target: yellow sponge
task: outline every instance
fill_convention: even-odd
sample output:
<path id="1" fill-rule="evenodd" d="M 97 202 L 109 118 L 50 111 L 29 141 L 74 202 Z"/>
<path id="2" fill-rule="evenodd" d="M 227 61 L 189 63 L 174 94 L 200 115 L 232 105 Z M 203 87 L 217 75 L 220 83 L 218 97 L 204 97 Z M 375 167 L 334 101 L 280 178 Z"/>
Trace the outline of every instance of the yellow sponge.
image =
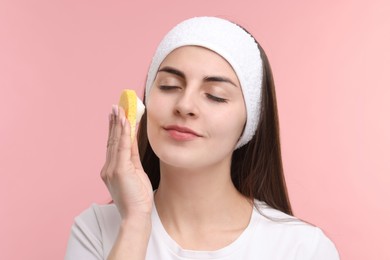
<path id="1" fill-rule="evenodd" d="M 131 128 L 131 133 L 132 141 L 134 138 L 136 125 L 140 120 L 144 112 L 145 107 L 144 106 L 142 102 L 137 96 L 136 92 L 134 90 L 124 89 L 120 97 L 119 103 L 119 107 L 120 106 L 124 109 L 126 117 L 129 120 Z"/>

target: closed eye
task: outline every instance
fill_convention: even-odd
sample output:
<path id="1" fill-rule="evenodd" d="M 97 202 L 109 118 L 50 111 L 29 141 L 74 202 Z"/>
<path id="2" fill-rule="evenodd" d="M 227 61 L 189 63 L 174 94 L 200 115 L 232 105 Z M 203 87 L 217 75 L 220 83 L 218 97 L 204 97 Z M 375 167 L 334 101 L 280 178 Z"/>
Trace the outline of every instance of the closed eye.
<path id="1" fill-rule="evenodd" d="M 222 98 L 206 93 L 206 96 L 213 101 L 221 103 L 227 103 L 227 99 Z"/>
<path id="2" fill-rule="evenodd" d="M 167 91 L 176 89 L 180 88 L 178 86 L 164 85 L 160 85 L 159 88 L 160 90 Z"/>

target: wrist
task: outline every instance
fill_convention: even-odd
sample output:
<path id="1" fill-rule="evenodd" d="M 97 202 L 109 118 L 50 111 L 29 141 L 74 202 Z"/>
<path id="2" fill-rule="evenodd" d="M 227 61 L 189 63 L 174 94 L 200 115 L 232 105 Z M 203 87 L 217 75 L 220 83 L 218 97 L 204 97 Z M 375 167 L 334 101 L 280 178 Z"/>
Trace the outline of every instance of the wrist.
<path id="1" fill-rule="evenodd" d="M 145 259 L 146 251 L 151 232 L 151 214 L 147 215 L 142 215 L 130 216 L 127 218 L 122 220 L 117 238 L 113 246 L 109 255 L 108 259 Z"/>
<path id="2" fill-rule="evenodd" d="M 143 231 L 150 231 L 151 227 L 151 215 L 149 214 L 139 214 L 135 215 L 132 215 L 123 219 L 122 218 L 121 225 L 122 226 L 120 226 L 122 230 L 131 230 L 136 231 L 134 230 Z"/>

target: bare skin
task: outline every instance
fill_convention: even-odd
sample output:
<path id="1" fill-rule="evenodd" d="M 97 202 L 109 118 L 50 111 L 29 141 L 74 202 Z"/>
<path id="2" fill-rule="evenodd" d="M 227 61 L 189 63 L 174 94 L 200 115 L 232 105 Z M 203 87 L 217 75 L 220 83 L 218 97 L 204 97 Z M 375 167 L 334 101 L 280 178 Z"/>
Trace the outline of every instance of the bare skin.
<path id="1" fill-rule="evenodd" d="M 153 200 L 153 194 L 151 184 L 141 165 L 136 138 L 133 144 L 131 144 L 130 129 L 130 124 L 124 116 L 124 112 L 122 108 L 114 107 L 113 112 L 110 116 L 109 133 L 106 161 L 101 172 L 101 176 L 106 185 L 121 216 L 122 221 L 117 239 L 110 253 L 108 259 L 112 260 L 129 259 L 145 259 L 147 244 L 149 239 L 151 227 L 150 217 Z"/>
<path id="2" fill-rule="evenodd" d="M 251 203 L 236 190 L 230 176 L 231 160 L 235 145 L 240 136 L 246 120 L 245 106 L 238 78 L 228 62 L 219 55 L 207 49 L 193 46 L 186 46 L 174 50 L 162 63 L 150 93 L 148 107 L 148 136 L 154 151 L 160 159 L 160 184 L 155 196 L 155 204 L 161 221 L 169 235 L 184 249 L 210 251 L 219 249 L 232 243 L 248 225 L 253 208 Z M 187 127 L 198 134 L 195 136 L 177 136 L 175 131 L 165 131 L 166 125 L 178 125 Z"/>
<path id="3" fill-rule="evenodd" d="M 163 226 L 171 237 L 184 249 L 199 250 L 216 250 L 228 245 L 238 238 L 249 223 L 253 208 L 251 203 L 235 189 L 230 176 L 230 164 L 235 144 L 241 134 L 245 121 L 245 108 L 238 80 L 229 64 L 217 54 L 199 47 L 185 47 L 171 53 L 161 65 L 179 69 L 184 74 L 185 79 L 163 72 L 157 76 L 155 84 L 152 88 L 148 108 L 148 137 L 153 149 L 160 160 L 160 185 L 154 196 L 150 182 L 142 167 L 138 153 L 137 140 L 131 143 L 129 122 L 124 118 L 124 111 L 115 107 L 110 119 L 110 127 L 106 163 L 100 173 L 118 209 L 122 219 L 120 230 L 108 259 L 112 260 L 131 259 L 145 259 L 148 242 L 151 231 L 151 213 L 154 202 Z M 186 126 L 197 131 L 199 135 L 186 140 L 188 133 L 177 133 L 176 129 L 167 131 L 165 123 Z M 218 81 L 209 82 L 215 75 L 230 79 L 233 84 Z M 163 90 L 159 88 L 158 83 L 172 85 L 175 89 Z M 228 102 L 220 102 L 210 95 L 228 100 Z M 229 117 L 237 119 L 233 121 L 225 121 Z"/>

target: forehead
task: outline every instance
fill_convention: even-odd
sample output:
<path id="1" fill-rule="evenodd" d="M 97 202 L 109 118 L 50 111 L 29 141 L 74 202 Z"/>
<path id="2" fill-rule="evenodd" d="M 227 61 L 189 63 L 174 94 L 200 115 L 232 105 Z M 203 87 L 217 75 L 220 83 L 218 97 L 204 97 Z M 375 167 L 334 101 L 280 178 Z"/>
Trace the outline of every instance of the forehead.
<path id="1" fill-rule="evenodd" d="M 167 66 L 173 66 L 186 72 L 202 71 L 205 74 L 215 74 L 219 75 L 228 76 L 238 82 L 238 79 L 235 72 L 230 64 L 221 56 L 217 53 L 209 49 L 203 47 L 197 46 L 184 46 L 176 49 L 171 52 L 167 56 L 163 61 L 160 66 L 160 68 Z"/>

